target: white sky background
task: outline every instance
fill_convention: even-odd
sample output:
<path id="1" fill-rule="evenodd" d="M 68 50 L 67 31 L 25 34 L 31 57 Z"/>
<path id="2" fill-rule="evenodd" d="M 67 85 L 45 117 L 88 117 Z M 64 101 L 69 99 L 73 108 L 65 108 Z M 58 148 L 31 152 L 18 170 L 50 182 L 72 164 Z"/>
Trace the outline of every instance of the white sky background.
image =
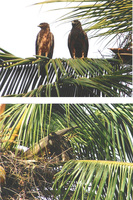
<path id="1" fill-rule="evenodd" d="M 36 37 L 40 29 L 38 26 L 41 22 L 46 22 L 50 24 L 51 31 L 54 35 L 55 44 L 53 58 L 70 58 L 69 49 L 68 51 L 67 43 L 68 35 L 71 29 L 71 22 L 66 23 L 64 22 L 56 23 L 55 21 L 70 10 L 50 11 L 49 10 L 58 8 L 59 6 L 64 7 L 68 5 L 72 6 L 72 4 L 66 3 L 59 3 L 39 5 L 31 5 L 35 3 L 41 2 L 41 0 L 0 0 L 0 7 L 1 8 L 0 15 L 0 20 L 1 18 L 0 25 L 1 28 L 0 33 L 0 47 L 8 51 L 16 56 L 24 58 L 28 57 L 32 57 L 35 53 L 35 43 Z M 95 38 L 93 39 L 89 39 L 89 47 L 88 58 L 97 58 L 101 57 L 99 51 L 104 55 L 112 53 L 107 48 L 115 46 L 110 45 L 105 48 L 105 44 L 107 43 L 107 39 L 104 43 Z M 89 37 L 89 33 L 88 34 Z"/>

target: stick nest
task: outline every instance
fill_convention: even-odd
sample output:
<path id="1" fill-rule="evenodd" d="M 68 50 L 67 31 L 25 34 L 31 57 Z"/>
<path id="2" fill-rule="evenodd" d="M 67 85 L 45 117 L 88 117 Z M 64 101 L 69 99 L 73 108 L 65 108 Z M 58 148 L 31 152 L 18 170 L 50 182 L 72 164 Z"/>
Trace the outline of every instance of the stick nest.
<path id="1" fill-rule="evenodd" d="M 1 191 L 1 195 L 3 200 L 16 200 L 25 199 L 29 200 L 34 199 L 44 199 L 43 196 L 46 199 L 54 199 L 54 192 L 52 188 L 53 183 L 55 178 L 54 175 L 61 170 L 63 162 L 57 165 L 56 161 L 53 159 L 42 158 L 42 157 L 35 160 L 24 160 L 19 157 L 15 156 L 15 154 L 9 151 L 7 152 L 1 152 L 0 162 L 6 173 L 6 183 L 2 186 Z"/>

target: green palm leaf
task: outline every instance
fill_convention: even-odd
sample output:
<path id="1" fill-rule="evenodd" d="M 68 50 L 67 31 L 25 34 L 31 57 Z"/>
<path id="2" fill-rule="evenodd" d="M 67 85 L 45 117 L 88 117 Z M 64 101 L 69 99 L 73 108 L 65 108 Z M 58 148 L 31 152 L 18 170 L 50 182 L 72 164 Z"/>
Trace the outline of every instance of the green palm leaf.
<path id="1" fill-rule="evenodd" d="M 2 141 L 1 146 L 4 151 L 10 147 L 11 152 L 15 149 L 17 155 L 18 145 L 29 147 L 30 154 L 34 153 L 34 147 L 39 147 L 38 143 L 39 143 L 52 132 L 58 133 L 59 130 L 72 130 L 65 133 L 64 136 L 70 143 L 77 159 L 68 161 L 63 167 L 60 166 L 64 165 L 59 163 L 57 164 L 63 169 L 56 175 L 56 179 L 54 183 L 55 195 L 55 199 L 59 195 L 61 199 L 71 198 L 76 199 L 131 199 L 132 188 L 133 154 L 133 142 L 132 131 L 133 117 L 132 119 L 133 112 L 133 108 L 132 104 L 75 104 L 47 105 L 31 104 L 27 105 L 19 104 L 14 105 L 9 105 L 5 112 L 1 116 L 0 124 L 1 132 L 0 136 Z M 14 131 L 20 122 L 22 118 L 17 134 L 13 137 Z M 77 127 L 73 129 L 70 127 Z"/>
<path id="2" fill-rule="evenodd" d="M 131 86 L 132 79 L 131 75 L 132 71 L 131 64 L 131 60 L 126 59 L 126 65 L 124 65 L 117 60 L 109 59 L 71 59 L 49 59 L 43 56 L 38 56 L 24 59 L 17 57 L 10 53 L 0 48 L 0 64 L 1 96 L 13 95 L 14 96 L 60 96 L 85 96 L 89 97 L 91 96 L 95 97 L 104 96 L 131 96 L 132 91 Z M 64 19 L 78 18 L 81 19 L 86 30 L 92 32 L 93 36 L 98 36 L 111 35 L 114 39 L 118 34 L 121 39 L 121 33 L 124 38 L 119 47 L 131 48 L 131 35 L 132 31 L 131 27 L 132 21 L 131 8 L 132 10 L 132 4 L 131 0 L 125 1 L 99 1 L 88 0 L 73 8 L 75 9 L 67 15 Z M 50 0 L 39 3 L 38 4 L 58 2 L 54 0 Z M 119 51 L 116 56 L 120 58 Z M 73 1 L 69 2 L 80 2 L 79 0 Z M 131 54 L 127 57 L 131 58 Z M 66 2 L 61 0 L 59 2 Z M 91 31 L 94 30 L 94 33 Z"/>
<path id="3" fill-rule="evenodd" d="M 72 2 L 77 2 L 76 6 L 66 7 L 65 5 L 65 9 L 73 9 L 73 10 L 64 16 L 61 17 L 61 20 L 71 20 L 76 18 L 77 19 L 82 20 L 85 27 L 86 31 L 92 31 L 93 29 L 92 35 L 89 37 L 100 36 L 105 36 L 112 35 L 112 39 L 114 33 L 116 37 L 119 33 L 128 33 L 133 30 L 132 29 L 132 1 L 130 0 L 126 1 L 122 1 L 116 0 L 115 2 L 113 1 L 107 0 L 103 1 L 95 0 L 97 1 L 89 0 L 82 1 L 76 0 L 71 0 L 67 1 L 63 0 L 49 0 L 34 4 L 36 5 L 49 3 L 64 2 L 69 2 L 74 3 Z M 80 4 L 77 3 L 80 2 Z"/>
<path id="4" fill-rule="evenodd" d="M 53 59 L 49 60 L 49 59 L 43 56 L 36 58 L 31 58 L 21 59 L 17 57 L 11 55 L 4 52 L 0 55 L 2 60 L 0 71 L 1 71 L 1 96 L 13 95 L 18 96 L 56 96 L 120 96 L 131 96 L 131 90 L 130 85 L 132 81 L 131 73 L 132 69 L 130 65 L 125 67 L 125 66 L 121 64 L 119 60 L 111 59 L 91 59 L 87 58 L 83 59 Z"/>
<path id="5" fill-rule="evenodd" d="M 111 161 L 95 160 L 97 161 L 91 160 L 80 160 L 76 161 L 72 160 L 72 161 L 67 162 L 59 173 L 57 173 L 56 178 L 54 185 L 55 188 L 57 192 L 57 194 L 62 194 L 61 199 L 71 198 L 72 199 L 98 199 L 96 200 L 103 199 L 131 199 L 131 193 L 132 189 L 131 188 L 132 186 L 131 181 L 133 177 L 133 164 L 131 163 L 117 162 Z M 65 188 L 67 188 L 66 192 Z"/>
<path id="6" fill-rule="evenodd" d="M 63 129 L 67 127 L 72 127 L 76 126 L 75 134 L 71 133 L 71 143 L 72 145 L 78 153 L 77 155 L 80 160 L 85 158 L 102 160 L 101 159 L 111 160 L 132 161 L 133 159 L 132 157 L 133 147 L 131 136 L 132 130 L 132 125 L 133 121 L 132 116 L 133 111 L 131 106 L 127 105 L 111 105 L 113 106 L 105 105 L 74 105 L 76 104 L 68 105 L 40 105 L 36 104 L 24 105 L 17 105 L 11 106 L 11 108 L 4 113 L 4 117 L 0 122 L 0 126 L 2 127 L 4 122 L 8 122 L 4 125 L 4 129 L 2 133 L 2 137 L 5 142 L 3 143 L 4 147 L 8 147 L 11 138 L 14 133 L 15 128 L 19 122 L 19 121 L 24 113 L 23 120 L 19 130 L 15 142 L 11 146 L 21 145 L 25 146 L 30 147 L 39 142 L 39 140 L 46 136 L 51 132 L 55 132 L 59 130 Z"/>

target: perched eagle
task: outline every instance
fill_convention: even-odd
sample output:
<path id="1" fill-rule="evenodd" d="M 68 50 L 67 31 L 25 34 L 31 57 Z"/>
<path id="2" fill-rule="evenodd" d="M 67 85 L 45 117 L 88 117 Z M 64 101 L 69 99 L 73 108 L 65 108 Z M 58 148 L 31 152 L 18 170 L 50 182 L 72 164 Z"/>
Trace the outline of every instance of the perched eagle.
<path id="1" fill-rule="evenodd" d="M 80 58 L 80 57 L 82 58 L 87 57 L 88 49 L 89 46 L 87 34 L 83 31 L 80 21 L 76 20 L 73 20 L 75 21 L 72 21 L 72 28 L 70 33 L 68 37 L 68 47 L 72 58 L 76 58 L 76 57 Z"/>
<path id="2" fill-rule="evenodd" d="M 40 23 L 38 27 L 42 28 L 41 29 L 37 36 L 36 43 L 36 55 L 45 56 L 51 58 L 52 58 L 54 45 L 54 37 L 52 33 L 50 31 L 50 27 L 48 23 Z"/>

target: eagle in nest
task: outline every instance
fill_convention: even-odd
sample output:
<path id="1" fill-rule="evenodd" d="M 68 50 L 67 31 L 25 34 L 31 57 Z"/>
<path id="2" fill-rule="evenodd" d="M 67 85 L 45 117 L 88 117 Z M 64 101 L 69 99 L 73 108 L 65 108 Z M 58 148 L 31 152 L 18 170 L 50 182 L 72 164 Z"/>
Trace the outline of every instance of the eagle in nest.
<path id="1" fill-rule="evenodd" d="M 58 163 L 60 161 L 66 162 L 67 161 L 74 158 L 73 150 L 71 146 L 69 141 L 64 138 L 65 137 L 61 135 L 57 135 L 57 134 L 53 132 L 48 135 L 48 142 L 49 140 L 48 144 L 47 148 L 48 148 L 52 157 L 56 159 L 54 160 Z"/>
<path id="2" fill-rule="evenodd" d="M 53 54 L 54 44 L 54 36 L 50 31 L 50 27 L 48 23 L 40 23 L 38 27 L 42 28 L 41 29 L 37 36 L 36 41 L 36 55 L 43 56 L 45 56 L 49 58 L 52 58 Z"/>
<path id="3" fill-rule="evenodd" d="M 71 57 L 75 59 L 76 57 L 81 58 L 87 57 L 87 56 L 89 45 L 87 34 L 83 31 L 80 21 L 76 20 L 72 21 L 72 28 L 70 33 L 68 37 L 68 46 L 70 53 Z"/>

